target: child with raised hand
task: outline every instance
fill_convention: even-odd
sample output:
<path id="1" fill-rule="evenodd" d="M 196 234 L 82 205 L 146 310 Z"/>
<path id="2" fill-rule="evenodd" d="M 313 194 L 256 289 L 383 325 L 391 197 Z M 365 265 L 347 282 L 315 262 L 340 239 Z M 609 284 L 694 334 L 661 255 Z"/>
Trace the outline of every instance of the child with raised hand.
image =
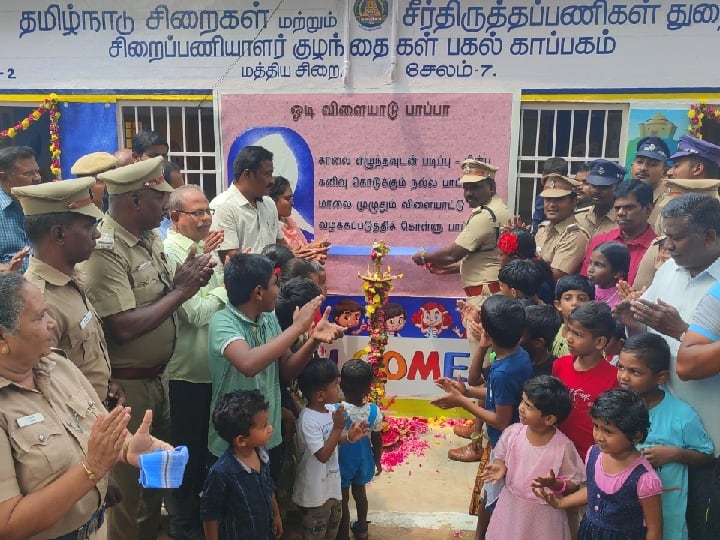
<path id="1" fill-rule="evenodd" d="M 555 288 L 555 295 L 554 306 L 562 314 L 563 322 L 556 336 L 552 346 L 552 354 L 557 358 L 569 354 L 567 344 L 565 337 L 565 331 L 568 317 L 571 311 L 581 304 L 594 300 L 594 295 L 595 289 L 593 284 L 587 277 L 577 274 L 565 275 L 557 281 Z"/>
<path id="2" fill-rule="evenodd" d="M 278 279 L 271 261 L 263 256 L 255 254 L 238 254 L 229 258 L 224 267 L 224 278 L 228 296 L 228 305 L 213 315 L 208 330 L 208 354 L 212 380 L 212 407 L 227 392 L 238 389 L 248 390 L 258 389 L 270 402 L 270 417 L 274 432 L 268 445 L 271 456 L 273 479 L 277 482 L 282 465 L 284 450 L 281 444 L 281 380 L 291 381 L 299 374 L 322 343 L 329 343 L 343 335 L 343 329 L 327 321 L 331 309 L 326 309 L 320 321 L 311 328 L 314 316 L 324 300 L 324 296 L 317 296 L 298 310 L 289 327 L 282 331 L 274 312 L 279 293 Z M 226 450 L 227 445 L 211 425 L 208 438 L 208 449 L 217 458 Z M 309 337 L 298 349 L 292 350 L 299 337 L 310 331 Z"/>
<path id="3" fill-rule="evenodd" d="M 383 416 L 378 406 L 366 401 L 371 389 L 373 378 L 373 371 L 371 366 L 363 360 L 351 359 L 342 366 L 340 377 L 340 385 L 344 398 L 343 405 L 347 415 L 346 426 L 348 430 L 353 423 L 365 423 L 370 430 L 370 434 L 351 444 L 342 444 L 339 449 L 339 461 L 341 476 L 342 498 L 342 519 L 338 536 L 340 540 L 348 539 L 351 527 L 356 539 L 368 538 L 368 527 L 367 523 L 368 503 L 365 485 L 382 472 L 381 458 L 382 454 L 382 426 Z M 350 527 L 349 495 L 351 489 L 357 512 L 357 521 Z"/>
<path id="4" fill-rule="evenodd" d="M 264 540 L 279 538 L 283 530 L 279 510 L 275 496 L 275 486 L 270 474 L 269 456 L 267 447 L 273 431 L 269 418 L 269 404 L 258 390 L 236 390 L 224 395 L 219 401 L 213 413 L 212 420 L 217 432 L 230 446 L 210 469 L 201 496 L 201 514 L 206 540 L 228 540 L 238 538 L 249 538 Z"/>
<path id="5" fill-rule="evenodd" d="M 618 362 L 618 382 L 622 388 L 629 388 L 641 396 L 649 410 L 650 430 L 645 441 L 638 445 L 644 456 L 655 469 L 662 482 L 663 539 L 687 540 L 688 532 L 685 515 L 688 501 L 688 466 L 706 466 L 712 463 L 714 446 L 696 412 L 691 406 L 667 393 L 660 387 L 668 380 L 670 365 L 670 350 L 668 344 L 659 334 L 643 333 L 629 338 L 625 343 Z"/>
<path id="6" fill-rule="evenodd" d="M 642 398 L 630 389 L 613 389 L 599 396 L 590 410 L 596 444 L 588 450 L 586 458 L 587 486 L 561 499 L 546 488 L 536 488 L 536 495 L 556 508 L 566 509 L 587 504 L 587 510 L 580 524 L 578 540 L 614 539 L 631 540 L 662 540 L 663 534 L 661 496 L 663 490 L 662 483 L 649 462 L 635 446 L 645 440 L 649 427 L 649 415 Z"/>
<path id="7" fill-rule="evenodd" d="M 587 272 L 588 276 L 593 282 L 595 286 L 595 300 L 603 302 L 612 308 L 623 299 L 618 290 L 618 281 L 627 279 L 630 262 L 630 252 L 627 246 L 618 242 L 605 242 L 598 245 L 590 254 Z"/>
<path id="8" fill-rule="evenodd" d="M 447 393 L 431 402 L 440 408 L 462 407 L 486 425 L 491 448 L 495 448 L 503 430 L 513 423 L 518 421 L 518 406 L 521 400 L 523 383 L 534 375 L 529 355 L 519 344 L 522 335 L 525 318 L 524 308 L 514 299 L 501 295 L 493 295 L 486 299 L 480 309 L 480 320 L 482 327 L 482 337 L 479 347 L 492 347 L 496 353 L 496 359 L 491 365 L 486 386 L 480 393 L 471 393 L 462 382 L 446 378 L 440 379 L 435 383 Z M 476 538 L 484 538 L 491 514 L 502 487 L 502 483 L 484 485 L 484 504 L 479 508 Z M 484 406 L 475 403 L 472 397 L 484 399 Z"/>
<path id="9" fill-rule="evenodd" d="M 591 405 L 600 394 L 617 386 L 617 369 L 605 360 L 604 349 L 615 331 L 615 321 L 612 317 L 610 308 L 602 302 L 592 301 L 576 307 L 569 315 L 566 335 L 570 354 L 559 358 L 553 363 L 552 374 L 560 379 L 568 388 L 573 400 L 573 408 L 567 419 L 559 425 L 560 430 L 573 441 L 580 455 L 584 456 L 594 441 L 592 424 L 588 415 Z"/>
<path id="10" fill-rule="evenodd" d="M 341 482 L 337 448 L 338 444 L 355 442 L 366 435 L 367 422 L 354 423 L 346 430 L 346 413 L 343 405 L 333 408 L 339 396 L 339 374 L 336 363 L 328 358 L 317 358 L 311 360 L 298 378 L 298 384 L 307 402 L 307 406 L 301 411 L 297 425 L 298 462 L 292 499 L 300 508 L 302 515 L 303 540 L 335 540 L 342 517 L 342 503 Z"/>
<path id="11" fill-rule="evenodd" d="M 548 375 L 541 375 L 525 382 L 519 410 L 520 423 L 511 425 L 503 432 L 495 449 L 495 460 L 484 470 L 484 481 L 497 482 L 504 479 L 505 483 L 492 516 L 486 536 L 486 540 L 496 540 L 532 538 L 551 538 L 555 540 L 571 540 L 566 512 L 545 504 L 540 504 L 532 490 L 547 487 L 556 493 L 569 494 L 575 492 L 585 480 L 584 464 L 571 441 L 556 428 L 557 424 L 565 419 L 571 410 L 572 404 L 568 390 L 559 379 Z"/>

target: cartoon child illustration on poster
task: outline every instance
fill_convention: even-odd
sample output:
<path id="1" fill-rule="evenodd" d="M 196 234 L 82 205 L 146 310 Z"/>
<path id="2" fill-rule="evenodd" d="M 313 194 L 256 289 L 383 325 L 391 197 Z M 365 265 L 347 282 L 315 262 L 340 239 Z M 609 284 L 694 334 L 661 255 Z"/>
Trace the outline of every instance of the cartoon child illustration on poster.
<path id="1" fill-rule="evenodd" d="M 454 325 L 454 320 L 448 311 L 444 306 L 433 301 L 429 301 L 422 305 L 418 311 L 413 314 L 411 319 L 413 324 L 423 333 L 425 337 L 432 338 L 437 337 L 445 330 Z"/>
<path id="2" fill-rule="evenodd" d="M 346 328 L 346 332 L 352 335 L 357 335 L 366 330 L 368 325 L 360 320 L 364 309 L 359 303 L 349 298 L 344 298 L 335 304 L 332 311 L 331 316 L 335 323 Z"/>
<path id="3" fill-rule="evenodd" d="M 382 309 L 385 317 L 385 329 L 388 336 L 400 337 L 400 331 L 405 326 L 407 314 L 405 308 L 400 304 L 391 302 L 384 305 Z"/>

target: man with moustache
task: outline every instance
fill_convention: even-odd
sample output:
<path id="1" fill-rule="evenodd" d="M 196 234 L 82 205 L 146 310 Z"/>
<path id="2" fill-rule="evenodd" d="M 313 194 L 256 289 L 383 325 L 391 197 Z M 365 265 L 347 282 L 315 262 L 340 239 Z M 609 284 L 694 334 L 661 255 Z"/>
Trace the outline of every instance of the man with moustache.
<path id="1" fill-rule="evenodd" d="M 631 178 L 639 179 L 649 185 L 653 191 L 653 208 L 648 221 L 653 226 L 657 222 L 661 208 L 660 203 L 665 197 L 665 187 L 663 181 L 668 173 L 667 161 L 670 155 L 669 148 L 661 138 L 653 136 L 641 138 L 637 144 L 635 157 L 631 165 Z M 656 230 L 660 235 L 661 231 Z"/>
<path id="2" fill-rule="evenodd" d="M 618 183 L 622 181 L 626 173 L 626 169 L 613 162 L 603 159 L 598 159 L 590 162 L 590 171 L 587 176 L 586 181 L 590 187 L 592 206 L 574 213 L 578 224 L 590 234 L 591 238 L 617 228 L 615 212 L 613 208 L 614 199 L 613 192 Z"/>
<path id="3" fill-rule="evenodd" d="M 34 251 L 25 274 L 26 279 L 38 287 L 47 303 L 49 312 L 55 321 L 54 331 L 57 345 L 80 370 L 90 382 L 100 398 L 105 399 L 108 394 L 110 367 L 106 344 L 100 319 L 90 301 L 83 281 L 76 270 L 76 265 L 89 258 L 100 235 L 96 223 L 103 215 L 94 203 L 90 192 L 95 183 L 94 177 L 81 178 L 14 188 L 12 192 L 22 205 L 25 216 L 25 228 Z"/>
<path id="4" fill-rule="evenodd" d="M 590 256 L 596 247 L 605 242 L 618 242 L 628 247 L 630 254 L 630 261 L 627 282 L 632 286 L 635 280 L 641 260 L 656 238 L 656 234 L 648 222 L 648 217 L 652 209 L 652 191 L 649 185 L 637 179 L 621 182 L 615 189 L 614 195 L 615 197 L 614 208 L 617 218 L 617 228 L 606 233 L 598 235 L 591 239 L 580 274 L 586 275 L 590 260 Z"/>
<path id="5" fill-rule="evenodd" d="M 452 245 L 430 253 L 422 249 L 411 257 L 417 265 L 427 267 L 430 272 L 435 274 L 460 273 L 463 283 L 469 309 L 463 313 L 463 318 L 477 319 L 477 312 L 487 297 L 500 291 L 498 276 L 500 264 L 497 243 L 500 227 L 508 223 L 512 214 L 496 192 L 495 176 L 498 168 L 478 160 L 469 159 L 462 163 L 463 175 L 460 180 L 465 200 L 473 210 L 463 229 Z M 479 461 L 482 457 L 482 447 L 474 441 L 469 444 L 449 451 L 447 456 L 453 460 L 465 462 Z M 472 359 L 479 353 L 479 341 L 468 332 L 468 339 Z"/>
<path id="6" fill-rule="evenodd" d="M 270 186 L 274 183 L 273 170 L 273 154 L 261 146 L 246 146 L 239 152 L 233 163 L 233 184 L 211 201 L 210 206 L 215 212 L 213 219 L 213 228 L 224 230 L 224 240 L 217 250 L 221 261 L 249 249 L 254 253 L 259 253 L 267 245 L 284 242 L 276 207 L 272 199 L 268 196 Z"/>
<path id="7" fill-rule="evenodd" d="M 176 540 L 200 540 L 204 538 L 199 510 L 201 492 L 204 484 L 208 450 L 207 445 L 212 394 L 211 374 L 208 362 L 208 326 L 212 315 L 227 304 L 227 293 L 220 273 L 213 273 L 207 285 L 200 288 L 194 296 L 183 303 L 178 312 L 178 326 L 176 346 L 167 368 L 169 380 L 169 392 L 171 419 L 171 441 L 174 446 L 187 445 L 190 455 L 181 486 L 169 492 L 166 501 L 170 516 L 169 535 Z M 170 265 L 173 269 L 185 261 L 193 248 L 198 253 L 212 253 L 223 240 L 223 231 L 211 231 L 212 213 L 207 198 L 198 186 L 190 184 L 177 187 L 170 195 L 168 203 L 168 215 L 171 222 L 164 245 Z"/>
<path id="8" fill-rule="evenodd" d="M 576 273 L 581 266 L 589 240 L 589 233 L 579 226 L 574 214 L 578 183 L 561 175 L 549 175 L 545 183 L 544 189 L 540 194 L 544 201 L 544 213 L 547 219 L 540 224 L 536 237 L 538 255 L 551 266 L 554 281 L 565 275 Z"/>
<path id="9" fill-rule="evenodd" d="M 88 295 L 103 322 L 111 365 L 111 376 L 125 388 L 126 405 L 132 407 L 129 429 L 137 429 L 146 410 L 152 410 L 151 435 L 163 440 L 170 440 L 170 419 L 168 395 L 162 380 L 162 374 L 174 351 L 177 325 L 176 310 L 208 282 L 214 270 L 209 255 L 196 255 L 194 250 L 173 274 L 158 234 L 154 232 L 166 210 L 168 195 L 172 190 L 162 176 L 163 157 L 159 156 L 102 173 L 97 177 L 105 183 L 109 196 L 109 208 L 99 227 L 101 235 L 90 258 L 82 267 L 87 275 Z M 108 520 L 108 539 L 113 540 L 156 540 L 159 531 L 162 490 L 142 489 L 139 483 L 139 470 L 119 462 L 113 469 L 113 475 L 123 494 L 122 502 L 110 510 Z"/>
<path id="10" fill-rule="evenodd" d="M 423 249 L 412 256 L 413 261 L 420 266 L 425 266 L 433 273 L 460 273 L 469 303 L 479 308 L 487 296 L 498 292 L 500 288 L 497 279 L 499 268 L 499 254 L 497 243 L 499 228 L 507 224 L 511 217 L 509 209 L 496 193 L 495 176 L 498 168 L 477 160 L 468 159 L 463 162 L 463 175 L 460 180 L 465 200 L 473 211 L 464 228 L 453 244 L 440 250 L 429 252 Z"/>

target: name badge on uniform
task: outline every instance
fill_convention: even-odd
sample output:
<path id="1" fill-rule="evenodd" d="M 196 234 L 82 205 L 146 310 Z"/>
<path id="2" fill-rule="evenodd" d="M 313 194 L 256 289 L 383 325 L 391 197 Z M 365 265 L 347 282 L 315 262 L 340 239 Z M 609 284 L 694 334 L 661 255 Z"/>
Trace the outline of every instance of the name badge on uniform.
<path id="1" fill-rule="evenodd" d="M 140 271 L 148 267 L 152 264 L 152 261 L 146 261 L 140 264 L 136 267 L 136 271 Z"/>
<path id="2" fill-rule="evenodd" d="M 114 245 L 114 230 L 111 228 L 102 231 L 101 236 L 96 243 L 96 249 L 113 249 Z"/>
<path id="3" fill-rule="evenodd" d="M 26 416 L 18 418 L 16 421 L 19 427 L 26 427 L 34 424 L 39 423 L 44 421 L 44 417 L 42 413 L 38 412 L 33 414 Z"/>
<path id="4" fill-rule="evenodd" d="M 88 310 L 86 314 L 84 316 L 80 323 L 80 327 L 84 330 L 90 322 L 92 320 L 93 316 L 92 312 Z"/>

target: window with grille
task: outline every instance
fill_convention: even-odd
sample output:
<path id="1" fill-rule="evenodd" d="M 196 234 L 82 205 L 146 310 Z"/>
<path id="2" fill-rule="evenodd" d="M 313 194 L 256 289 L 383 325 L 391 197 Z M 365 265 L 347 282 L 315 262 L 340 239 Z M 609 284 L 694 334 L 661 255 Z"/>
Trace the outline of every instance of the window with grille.
<path id="1" fill-rule="evenodd" d="M 569 163 L 569 170 L 565 172 L 572 176 L 584 162 L 602 158 L 621 163 L 625 162 L 625 148 L 621 143 L 626 137 L 628 107 L 620 104 L 544 104 L 528 103 L 521 108 L 521 116 L 515 208 L 525 223 L 530 223 L 536 195 L 540 192 L 543 161 L 551 157 L 562 157 Z"/>
<path id="2" fill-rule="evenodd" d="M 140 131 L 147 130 L 155 131 L 162 135 L 169 143 L 169 151 L 168 158 L 180 167 L 186 182 L 200 186 L 210 200 L 217 194 L 219 180 L 216 165 L 216 151 L 213 110 L 211 101 L 207 106 L 199 107 L 195 104 L 159 102 L 148 104 L 128 103 L 119 105 L 121 128 L 121 146 L 131 148 L 134 134 Z"/>

